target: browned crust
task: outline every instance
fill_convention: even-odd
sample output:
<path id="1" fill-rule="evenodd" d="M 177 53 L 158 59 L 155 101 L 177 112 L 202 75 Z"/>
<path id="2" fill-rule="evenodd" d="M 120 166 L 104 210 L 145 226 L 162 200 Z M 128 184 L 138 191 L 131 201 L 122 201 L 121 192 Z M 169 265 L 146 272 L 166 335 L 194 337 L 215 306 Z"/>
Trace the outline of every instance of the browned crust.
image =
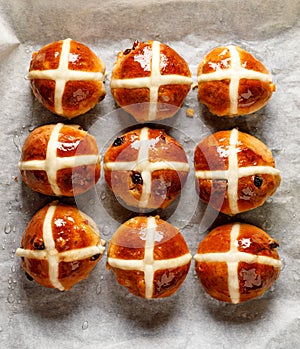
<path id="1" fill-rule="evenodd" d="M 59 203 L 56 208 L 52 222 L 53 237 L 55 242 L 55 247 L 58 252 L 68 251 L 96 245 L 100 244 L 100 236 L 89 223 L 87 219 L 81 215 L 79 210 L 76 207 Z M 71 262 L 60 262 L 59 269 L 59 281 L 67 291 L 75 284 L 86 278 L 101 258 L 101 254 L 98 258 L 89 258 L 82 260 Z M 49 205 L 47 205 L 38 211 L 31 219 L 23 235 L 21 245 L 22 248 L 32 250 L 42 250 L 44 245 L 43 234 L 43 227 L 44 221 Z M 38 283 L 46 287 L 54 288 L 49 278 L 47 261 L 28 258 L 22 258 L 22 266 L 27 273 Z"/>
<path id="2" fill-rule="evenodd" d="M 133 49 L 123 52 L 119 52 L 118 56 L 113 68 L 112 74 L 112 78 L 117 79 L 123 79 L 145 77 L 150 76 L 151 71 L 145 71 L 139 62 L 134 59 L 139 55 L 143 55 L 145 49 L 151 50 L 152 41 L 138 43 Z M 147 116 L 149 110 L 150 92 L 148 88 L 136 88 L 132 89 L 122 88 L 111 88 L 112 94 L 118 105 L 122 107 L 130 113 L 139 121 L 147 120 Z M 174 115 L 182 105 L 186 96 L 190 89 L 190 85 L 183 85 L 165 85 L 160 87 L 158 93 L 158 109 L 156 119 L 162 119 Z M 191 73 L 187 64 L 183 58 L 175 51 L 170 46 L 160 43 L 161 54 L 164 58 L 164 63 L 161 69 L 161 74 L 174 74 L 191 77 Z M 143 104 L 140 106 L 135 106 L 138 104 Z"/>
<path id="3" fill-rule="evenodd" d="M 228 150 L 231 131 L 220 131 L 201 140 L 195 149 L 194 160 L 195 171 L 202 170 L 228 170 Z M 246 211 L 262 205 L 269 196 L 273 195 L 280 184 L 280 175 L 259 174 L 259 178 L 263 181 L 258 188 L 255 184 L 255 175 L 240 178 L 238 186 L 238 205 L 240 212 Z M 238 137 L 238 163 L 239 167 L 256 166 L 270 166 L 275 168 L 275 163 L 271 152 L 266 145 L 256 138 L 243 132 L 239 132 Z M 227 181 L 222 179 L 216 180 L 204 179 L 196 178 L 196 188 L 200 197 L 204 202 L 209 203 L 216 209 L 226 214 L 231 215 L 227 193 Z"/>
<path id="4" fill-rule="evenodd" d="M 112 74 L 112 78 L 120 79 L 141 77 L 145 77 L 150 76 L 150 71 L 145 71 L 139 62 L 135 60 L 135 56 L 139 55 L 143 55 L 143 50 L 146 48 L 151 50 L 152 45 L 153 41 L 148 41 L 146 42 L 141 42 L 127 54 L 123 52 L 118 53 L 116 62 L 115 62 Z M 164 55 L 164 63 L 165 63 L 161 69 L 161 74 L 177 74 L 185 76 L 191 77 L 191 73 L 187 64 L 183 58 L 173 49 L 166 44 L 160 43 L 160 49 L 161 55 Z"/>
<path id="5" fill-rule="evenodd" d="M 129 260 L 141 260 L 144 258 L 145 244 L 145 238 L 143 238 L 142 230 L 146 228 L 147 224 L 147 217 L 143 216 L 139 216 L 131 219 L 120 226 L 111 239 L 108 249 L 108 257 Z M 155 241 L 154 248 L 154 260 L 159 260 L 175 258 L 190 252 L 184 238 L 177 228 L 156 216 L 155 218 L 157 226 L 157 230 L 160 236 L 160 241 Z M 190 266 L 190 262 L 182 266 L 175 268 L 165 269 L 156 271 L 154 275 L 154 279 L 153 283 L 154 287 L 152 298 L 160 298 L 169 296 L 176 292 L 186 277 Z M 145 288 L 144 275 L 142 271 L 134 270 L 125 270 L 118 268 L 108 266 L 114 273 L 118 282 L 136 296 L 145 297 Z"/>
<path id="6" fill-rule="evenodd" d="M 61 195 L 70 196 L 81 194 L 92 188 L 96 184 L 100 177 L 100 158 L 96 165 L 86 165 L 63 169 L 57 171 L 57 179 L 58 185 L 61 191 Z M 99 155 L 97 143 L 94 137 L 80 128 L 75 127 L 71 125 L 65 125 L 61 128 L 58 141 L 57 157 L 68 157 L 82 155 Z M 26 140 L 22 148 L 21 161 L 38 160 L 44 160 L 46 157 L 48 142 L 55 125 L 52 124 L 39 127 L 32 131 Z M 21 170 L 22 180 L 33 190 L 46 195 L 55 195 L 51 188 L 45 171 L 29 170 Z"/>
<path id="7" fill-rule="evenodd" d="M 94 107 L 100 101 L 104 99 L 106 93 L 102 81 L 67 81 L 62 99 L 63 111 L 61 115 L 69 119 L 85 113 Z M 72 40 L 70 47 L 70 54 L 72 58 L 69 62 L 69 69 L 73 70 L 105 73 L 105 65 L 93 51 L 85 45 L 76 41 Z M 62 41 L 57 41 L 45 46 L 33 54 L 29 71 L 36 70 L 40 70 L 57 69 L 59 62 L 62 44 Z M 32 90 L 37 99 L 48 109 L 53 113 L 57 113 L 54 107 L 54 95 L 55 83 L 53 80 L 39 79 L 32 79 L 31 84 Z"/>
<path id="8" fill-rule="evenodd" d="M 261 296 L 276 280 L 280 273 L 280 268 L 272 266 L 254 263 L 240 262 L 238 268 L 240 295 L 240 302 L 252 299 Z M 201 283 L 208 294 L 221 301 L 230 302 L 228 283 L 228 274 L 227 267 L 225 262 L 199 262 L 195 261 L 195 269 Z M 261 229 L 253 225 L 242 223 L 240 226 L 240 232 L 238 238 L 238 250 L 244 252 L 260 256 L 266 256 L 279 260 L 279 256 L 277 251 L 278 243 L 265 232 Z M 230 234 L 233 224 L 226 224 L 213 229 L 199 244 L 197 253 L 203 254 L 207 253 L 226 252 L 230 250 Z"/>
<path id="9" fill-rule="evenodd" d="M 266 105 L 276 88 L 274 84 L 270 82 L 263 82 L 258 80 L 242 79 L 240 81 L 238 92 L 238 110 L 236 115 L 243 115 L 252 113 L 259 110 Z M 229 80 L 222 80 L 218 81 L 198 82 L 198 98 L 201 103 L 205 104 L 212 113 L 218 116 L 232 116 L 230 110 L 229 87 Z M 228 69 L 230 66 L 230 54 L 228 48 L 225 46 L 221 46 L 216 48 L 209 52 L 198 66 L 197 75 L 205 74 L 214 72 L 219 69 Z M 240 58 L 242 67 L 249 70 L 252 70 L 266 74 L 270 74 L 266 68 L 261 62 L 248 52 L 237 46 L 236 45 Z"/>
<path id="10" fill-rule="evenodd" d="M 188 172 L 171 170 L 157 170 L 152 173 L 152 189 L 150 199 L 146 209 L 165 208 L 178 196 L 187 178 Z M 105 168 L 105 178 L 108 185 L 115 195 L 120 198 L 129 206 L 134 207 L 138 207 L 142 192 L 142 184 L 134 183 L 132 179 L 132 171 L 112 171 Z M 151 162 L 166 161 L 178 161 L 187 163 L 187 157 L 181 145 L 173 138 L 166 134 L 163 130 L 153 129 L 149 129 L 149 139 L 156 139 L 155 145 L 149 149 L 149 159 Z M 129 132 L 117 138 L 122 140 L 122 144 L 114 147 L 114 143 L 109 147 L 104 156 L 104 163 L 119 161 L 136 161 L 139 151 L 131 147 L 132 143 L 139 140 L 141 130 L 137 129 Z"/>

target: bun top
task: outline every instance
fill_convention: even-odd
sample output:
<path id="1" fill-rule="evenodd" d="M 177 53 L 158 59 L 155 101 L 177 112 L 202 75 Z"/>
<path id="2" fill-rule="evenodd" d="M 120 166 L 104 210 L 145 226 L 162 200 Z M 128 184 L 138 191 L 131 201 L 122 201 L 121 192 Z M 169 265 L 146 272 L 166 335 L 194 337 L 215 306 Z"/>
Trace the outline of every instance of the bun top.
<path id="1" fill-rule="evenodd" d="M 140 210 L 155 209 L 160 207 L 165 208 L 175 199 L 184 184 L 189 171 L 189 166 L 185 152 L 181 145 L 172 137 L 167 134 L 162 130 L 143 127 L 143 128 L 130 131 L 115 140 L 105 153 L 104 160 L 105 178 L 109 186 L 114 192 L 116 196 L 121 198 L 128 205 L 132 207 L 136 207 Z"/>
<path id="2" fill-rule="evenodd" d="M 100 176 L 100 157 L 97 144 L 95 138 L 78 125 L 67 125 L 59 123 L 41 126 L 32 131 L 26 140 L 23 146 L 19 167 L 23 180 L 31 189 L 47 195 L 64 196 L 72 196 L 80 194 L 90 189 L 98 180 Z"/>
<path id="3" fill-rule="evenodd" d="M 170 47 L 157 41 L 150 41 L 146 42 L 135 42 L 132 48 L 119 53 L 112 72 L 111 84 L 110 84 L 113 96 L 118 104 L 135 117 L 137 121 L 141 122 L 159 119 L 163 119 L 174 115 L 182 104 L 189 90 L 192 83 L 191 73 L 187 64 L 183 58 L 175 51 Z"/>
<path id="4" fill-rule="evenodd" d="M 76 41 L 70 39 L 66 39 L 48 44 L 33 54 L 30 64 L 28 77 L 31 81 L 31 85 L 34 93 L 38 100 L 47 108 L 51 111 L 67 118 L 71 118 L 84 113 L 93 107 L 100 100 L 104 98 L 105 94 L 103 83 L 105 76 L 105 65 L 93 51 L 85 45 Z"/>
<path id="5" fill-rule="evenodd" d="M 121 281 L 127 276 L 128 280 L 127 285 L 133 281 L 140 271 L 144 273 L 144 280 L 130 289 L 135 289 L 135 294 L 150 299 L 150 298 L 165 297 L 173 293 L 180 285 L 188 271 L 191 259 L 191 255 L 184 238 L 177 228 L 157 216 L 144 217 L 146 216 L 141 216 L 130 219 L 120 226 L 111 239 L 108 251 L 108 266 L 121 270 L 126 270 L 127 274 L 120 276 Z M 162 287 L 158 286 L 165 283 L 161 279 L 166 272 L 166 270 L 171 271 L 168 282 Z M 134 275 L 128 274 L 129 271 L 134 271 Z M 179 271 L 182 267 L 183 271 Z"/>
<path id="6" fill-rule="evenodd" d="M 252 225 L 243 223 L 231 223 L 214 228 L 199 244 L 197 253 L 194 257 L 196 264 L 196 270 L 201 281 L 207 292 L 212 296 L 222 301 L 228 301 L 236 304 L 262 295 L 274 282 L 279 276 L 281 265 L 282 265 L 277 251 L 278 243 L 262 230 Z"/>
<path id="7" fill-rule="evenodd" d="M 205 202 L 209 202 L 212 206 L 226 214 L 232 215 L 252 209 L 263 204 L 267 197 L 273 194 L 276 190 L 280 183 L 280 174 L 279 170 L 275 168 L 274 160 L 271 152 L 266 145 L 256 138 L 247 134 L 234 129 L 226 131 L 220 131 L 203 139 L 196 147 L 194 156 L 195 174 L 197 181 L 200 196 Z"/>
<path id="8" fill-rule="evenodd" d="M 35 214 L 29 223 L 22 239 L 21 248 L 17 249 L 16 254 L 23 258 L 23 265 L 26 271 L 39 283 L 47 287 L 52 287 L 62 290 L 68 290 L 76 283 L 83 279 L 94 265 L 98 262 L 104 251 L 104 246 L 105 242 L 101 240 L 99 232 L 95 222 L 88 216 L 73 206 L 60 203 L 55 201 L 41 209 Z M 29 260 L 26 263 L 25 258 Z"/>
<path id="9" fill-rule="evenodd" d="M 221 46 L 214 49 L 208 53 L 198 67 L 198 99 L 209 108 L 212 113 L 221 116 L 234 116 L 252 113 L 263 107 L 268 101 L 275 90 L 275 86 L 272 82 L 272 78 L 265 66 L 248 52 L 238 46 L 231 45 L 227 46 Z"/>

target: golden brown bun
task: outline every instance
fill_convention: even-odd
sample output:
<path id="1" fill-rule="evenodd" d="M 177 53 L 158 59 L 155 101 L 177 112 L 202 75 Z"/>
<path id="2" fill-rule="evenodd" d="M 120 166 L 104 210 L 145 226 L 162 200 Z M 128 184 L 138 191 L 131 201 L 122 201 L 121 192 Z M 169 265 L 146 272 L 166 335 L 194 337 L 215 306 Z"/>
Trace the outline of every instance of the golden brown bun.
<path id="1" fill-rule="evenodd" d="M 196 173 L 196 185 L 200 198 L 225 214 L 231 215 L 253 209 L 262 205 L 269 196 L 273 195 L 280 183 L 280 176 L 279 171 L 275 169 L 275 164 L 271 152 L 266 145 L 256 138 L 248 134 L 235 130 L 220 131 L 203 139 L 196 147 L 194 157 L 194 161 L 195 171 L 205 171 Z M 236 143 L 234 146 L 230 146 L 230 137 L 237 136 Z M 224 171 L 226 172 L 215 175 L 216 171 Z M 238 170 L 233 164 L 237 160 Z M 242 171 L 248 171 L 252 174 L 244 173 L 242 176 Z M 237 187 L 234 182 L 236 178 Z"/>
<path id="2" fill-rule="evenodd" d="M 186 181 L 189 169 L 186 155 L 181 145 L 173 138 L 166 134 L 163 130 L 155 129 L 151 129 L 145 128 L 133 130 L 119 137 L 113 142 L 104 155 L 104 162 L 105 178 L 108 185 L 114 193 L 120 199 L 131 208 L 137 208 L 141 211 L 167 207 L 179 194 Z M 111 167 L 115 164 L 119 166 L 121 162 L 134 162 L 136 163 L 126 165 L 127 170 L 122 170 Z M 140 146 L 147 148 L 145 157 L 138 158 L 142 153 Z M 160 162 L 160 164 L 157 169 L 150 172 L 150 167 Z M 149 140 L 140 141 L 142 131 L 144 136 Z M 150 194 L 147 198 L 143 197 L 146 193 Z M 151 192 L 146 190 L 150 187 Z"/>
<path id="3" fill-rule="evenodd" d="M 226 302 L 239 303 L 261 296 L 275 281 L 279 276 L 281 264 L 277 251 L 278 243 L 267 235 L 264 231 L 252 225 L 241 223 L 234 223 L 217 227 L 210 232 L 199 245 L 197 253 L 195 257 L 195 269 L 199 278 L 207 293 L 218 300 Z"/>
<path id="4" fill-rule="evenodd" d="M 107 267 L 113 271 L 118 282 L 136 296 L 147 298 L 160 298 L 169 296 L 177 291 L 187 275 L 190 266 L 191 256 L 185 241 L 178 229 L 157 217 L 148 217 L 141 216 L 130 219 L 120 226 L 111 239 L 108 250 L 108 260 Z M 147 244 L 147 252 L 144 251 Z M 145 274 L 143 268 L 148 271 Z"/>
<path id="5" fill-rule="evenodd" d="M 21 158 L 19 163 L 22 179 L 31 189 L 46 195 L 67 196 L 72 196 L 81 194 L 92 188 L 98 180 L 100 176 L 100 157 L 95 138 L 77 125 L 52 124 L 39 127 L 32 131 L 23 145 Z M 63 162 L 72 159 L 75 161 L 72 163 L 67 163 L 59 168 L 57 161 Z M 92 159 L 87 158 L 79 164 L 79 162 L 82 156 L 93 156 Z M 57 138 L 49 141 L 56 131 L 58 131 Z M 32 161 L 36 161 L 32 168 Z M 46 164 L 43 163 L 47 157 Z M 54 170 L 57 165 L 57 171 Z"/>
<path id="6" fill-rule="evenodd" d="M 44 207 L 33 216 L 27 227 L 22 238 L 21 248 L 17 249 L 16 254 L 22 258 L 22 266 L 28 275 L 38 283 L 46 287 L 55 288 L 62 290 L 68 290 L 74 285 L 87 277 L 90 272 L 101 258 L 104 250 L 104 242 L 100 238 L 99 232 L 94 222 L 88 216 L 72 206 L 54 202 Z M 50 210 L 54 210 L 51 216 Z"/>
<path id="7" fill-rule="evenodd" d="M 111 80 L 111 92 L 117 104 L 133 115 L 138 122 L 143 122 L 149 120 L 163 119 L 173 116 L 183 104 L 185 98 L 189 91 L 192 82 L 191 73 L 187 64 L 180 55 L 167 45 L 153 41 L 146 42 L 135 42 L 132 48 L 119 53 L 113 68 Z M 159 87 L 157 95 L 154 92 L 155 98 L 151 100 L 149 87 L 154 88 L 157 81 L 152 81 L 148 87 L 145 86 L 145 82 L 140 80 L 135 88 L 123 87 L 117 84 L 124 79 L 149 78 L 155 75 L 151 60 L 152 54 L 152 49 L 157 43 L 160 48 L 160 75 L 164 77 L 176 74 L 186 78 L 184 83 L 173 82 L 168 84 L 159 82 Z M 149 103 L 154 105 L 155 111 L 151 112 L 149 108 L 153 107 Z"/>
<path id="8" fill-rule="evenodd" d="M 211 113 L 220 116 L 232 116 L 248 114 L 255 112 L 265 106 L 275 90 L 275 86 L 268 71 L 263 64 L 249 53 L 237 46 L 230 45 L 218 47 L 209 52 L 200 64 L 198 68 L 198 94 L 199 101 L 207 106 Z M 233 64 L 236 68 L 238 64 L 239 73 L 234 72 L 234 79 L 229 79 L 228 74 Z M 219 72 L 227 74 L 222 78 L 209 77 L 209 73 L 219 74 Z M 232 83 L 235 78 L 239 80 L 236 90 Z M 251 76 L 253 71 L 263 73 L 258 76 Z M 233 103 L 230 99 L 231 93 L 237 104 Z M 237 60 L 233 57 L 231 53 L 236 55 Z"/>
<path id="9" fill-rule="evenodd" d="M 36 98 L 48 109 L 52 112 L 63 116 L 69 119 L 85 113 L 92 108 L 105 97 L 105 91 L 103 83 L 105 71 L 105 66 L 98 56 L 85 45 L 73 40 L 70 41 L 70 46 L 69 55 L 67 55 L 65 60 L 60 61 L 63 44 L 67 44 L 70 39 L 66 39 L 48 44 L 32 55 L 32 59 L 30 63 L 29 74 L 32 90 Z M 75 74 L 73 78 L 68 77 L 64 77 L 64 72 L 60 72 L 57 77 L 64 80 L 61 99 L 59 98 L 60 102 L 55 102 L 55 95 L 61 87 L 59 87 L 62 82 L 56 83 L 52 76 L 47 78 L 31 75 L 34 70 L 38 75 L 40 71 L 45 71 L 54 70 L 53 74 L 58 74 L 55 70 L 62 67 L 63 62 L 68 64 L 68 74 Z M 75 75 L 78 72 L 93 72 L 100 73 L 100 76 L 87 77 L 83 78 Z"/>

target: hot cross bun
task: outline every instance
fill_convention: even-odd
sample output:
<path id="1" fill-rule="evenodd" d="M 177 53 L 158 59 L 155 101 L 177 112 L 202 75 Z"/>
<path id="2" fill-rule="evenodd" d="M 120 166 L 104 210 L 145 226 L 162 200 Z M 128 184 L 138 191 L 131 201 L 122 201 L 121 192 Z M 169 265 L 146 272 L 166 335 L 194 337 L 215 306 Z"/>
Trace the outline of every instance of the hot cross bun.
<path id="1" fill-rule="evenodd" d="M 22 238 L 21 247 L 16 250 L 16 254 L 22 258 L 22 266 L 29 278 L 33 279 L 38 283 L 46 287 L 52 288 L 56 288 L 62 291 L 68 290 L 77 283 L 86 278 L 101 258 L 104 251 L 104 246 L 105 242 L 101 240 L 98 229 L 94 221 L 88 216 L 73 206 L 63 204 L 58 202 L 54 202 L 39 210 L 32 218 L 25 231 Z"/>
<path id="2" fill-rule="evenodd" d="M 111 239 L 108 250 L 108 258 L 107 267 L 112 269 L 119 283 L 124 286 L 132 293 L 137 296 L 149 299 L 166 297 L 175 293 L 184 280 L 189 270 L 191 259 L 191 255 L 184 239 L 178 229 L 165 221 L 161 220 L 158 216 L 154 217 L 139 216 L 131 219 L 120 226 Z"/>
<path id="3" fill-rule="evenodd" d="M 250 210 L 262 205 L 269 196 L 273 195 L 280 183 L 280 175 L 279 170 L 275 168 L 275 163 L 271 152 L 266 145 L 256 138 L 247 134 L 234 129 L 226 131 L 220 131 L 201 140 L 195 149 L 194 160 L 196 183 L 197 190 L 201 199 L 215 208 L 226 214 L 231 215 Z"/>
<path id="4" fill-rule="evenodd" d="M 157 41 L 150 41 L 146 42 L 135 42 L 132 48 L 119 53 L 113 68 L 110 86 L 112 94 L 117 104 L 131 114 L 139 122 L 168 118 L 174 115 L 182 105 L 192 83 L 191 73 L 187 64 L 183 58 L 174 50 L 170 47 Z"/>
<path id="5" fill-rule="evenodd" d="M 197 74 L 198 82 L 198 98 L 201 103 L 205 104 L 212 113 L 219 116 L 234 116 L 248 114 L 255 112 L 265 106 L 275 90 L 275 86 L 272 81 L 272 78 L 268 71 L 261 62 L 248 52 L 238 46 L 231 45 L 227 46 L 221 46 L 214 49 L 208 53 L 199 65 Z"/>
<path id="6" fill-rule="evenodd" d="M 159 208 L 166 208 L 179 194 L 186 180 L 189 171 L 189 167 L 186 155 L 183 148 L 177 141 L 162 130 L 144 127 L 129 132 L 115 139 L 104 155 L 104 162 L 105 178 L 108 185 L 117 197 L 121 199 L 122 203 L 131 209 L 135 208 L 142 212 L 153 210 Z"/>
<path id="7" fill-rule="evenodd" d="M 33 190 L 46 195 L 59 196 L 72 196 L 81 194 L 92 188 L 97 182 L 100 176 L 100 157 L 95 138 L 84 130 L 78 125 L 65 125 L 60 123 L 41 126 L 32 131 L 26 140 L 23 146 L 19 167 L 23 181 Z"/>
<path id="8" fill-rule="evenodd" d="M 48 109 L 52 112 L 70 119 L 79 115 L 86 113 L 105 97 L 105 91 L 103 83 L 105 76 L 105 65 L 95 53 L 90 48 L 83 44 L 70 39 L 66 39 L 51 43 L 43 47 L 37 52 L 33 53 L 28 74 L 33 92 L 36 98 Z"/>
<path id="9" fill-rule="evenodd" d="M 259 228 L 249 224 L 241 223 L 230 223 L 213 229 L 199 244 L 197 253 L 194 257 L 195 261 L 195 269 L 200 281 L 208 294 L 221 301 L 235 303 L 240 303 L 261 296 L 276 280 L 280 273 L 281 263 L 277 251 L 278 243 Z"/>

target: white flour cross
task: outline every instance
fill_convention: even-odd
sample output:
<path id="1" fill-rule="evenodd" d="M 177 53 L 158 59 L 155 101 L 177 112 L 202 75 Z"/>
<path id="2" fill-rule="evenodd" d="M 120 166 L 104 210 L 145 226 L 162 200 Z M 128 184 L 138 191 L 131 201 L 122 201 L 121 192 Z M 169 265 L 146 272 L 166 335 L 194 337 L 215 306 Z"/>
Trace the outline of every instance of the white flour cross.
<path id="1" fill-rule="evenodd" d="M 198 76 L 198 81 L 199 83 L 203 82 L 223 80 L 229 79 L 230 81 L 229 89 L 230 107 L 230 115 L 238 115 L 238 102 L 239 94 L 238 92 L 240 79 L 246 79 L 259 80 L 263 82 L 272 82 L 272 78 L 270 74 L 267 74 L 260 72 L 252 70 L 246 69 L 242 66 L 239 53 L 236 46 L 230 45 L 225 48 L 230 51 L 231 63 L 231 67 L 226 69 L 220 69 L 213 72 L 209 73 L 202 74 Z"/>
<path id="2" fill-rule="evenodd" d="M 56 196 L 60 196 L 61 192 L 58 186 L 57 181 L 57 171 L 66 168 L 71 168 L 79 166 L 83 166 L 94 165 L 98 163 L 101 155 L 79 155 L 68 157 L 57 157 L 58 142 L 60 131 L 64 124 L 58 122 L 53 129 L 50 137 L 48 142 L 46 156 L 45 160 L 37 160 L 19 161 L 19 169 L 22 171 L 33 171 L 37 170 L 44 171 L 47 173 L 48 180 L 52 190 Z M 76 125 L 72 125 L 72 127 L 77 127 Z"/>
<path id="3" fill-rule="evenodd" d="M 250 176 L 258 174 L 266 174 L 275 176 L 280 174 L 279 170 L 271 166 L 258 166 L 238 167 L 238 129 L 232 129 L 230 137 L 230 142 L 228 152 L 228 170 L 216 170 L 212 171 L 206 170 L 200 170 L 195 172 L 196 179 L 207 179 L 211 180 L 218 179 L 222 179 L 227 180 L 227 187 L 229 206 L 233 215 L 239 213 L 238 200 L 238 186 L 239 178 Z"/>
<path id="4" fill-rule="evenodd" d="M 100 72 L 92 72 L 86 71 L 72 70 L 68 68 L 69 62 L 71 61 L 70 56 L 70 49 L 71 39 L 67 39 L 63 40 L 58 69 L 40 70 L 33 70 L 29 72 L 28 77 L 30 79 L 42 79 L 51 80 L 55 81 L 54 105 L 54 109 L 57 114 L 62 115 L 63 111 L 62 100 L 66 83 L 69 81 L 104 81 L 104 75 Z"/>
<path id="5" fill-rule="evenodd" d="M 153 297 L 154 281 L 154 275 L 156 271 L 166 269 L 171 269 L 180 267 L 185 265 L 189 263 L 192 257 L 190 253 L 187 253 L 178 257 L 169 259 L 155 260 L 154 257 L 154 252 L 155 242 L 161 240 L 161 235 L 157 231 L 157 225 L 154 217 L 147 217 L 147 227 L 145 233 L 145 247 L 144 258 L 141 260 L 133 260 L 135 259 L 128 260 L 108 257 L 108 264 L 112 267 L 121 269 L 126 270 L 140 271 L 144 272 L 145 288 L 145 298 L 150 299 Z"/>
<path id="6" fill-rule="evenodd" d="M 192 78 L 187 76 L 180 75 L 174 74 L 166 74 L 162 75 L 160 72 L 160 68 L 164 61 L 161 61 L 160 46 L 160 42 L 153 41 L 152 46 L 152 54 L 148 55 L 148 53 L 145 58 L 141 63 L 143 68 L 151 71 L 151 75 L 149 77 L 145 77 L 122 79 L 111 79 L 111 88 L 125 88 L 129 89 L 140 88 L 148 88 L 150 91 L 149 112 L 148 117 L 148 121 L 156 119 L 157 110 L 158 94 L 160 86 L 165 85 L 177 84 L 181 84 L 192 85 Z M 149 64 L 144 60 L 150 60 L 152 56 L 151 69 Z"/>
<path id="7" fill-rule="evenodd" d="M 44 250 L 34 250 L 19 248 L 16 250 L 16 254 L 20 257 L 31 259 L 45 260 L 48 261 L 48 267 L 49 279 L 53 287 L 54 287 L 62 291 L 65 289 L 59 280 L 59 262 L 74 262 L 80 260 L 86 259 L 98 254 L 103 254 L 105 241 L 102 239 L 98 245 L 77 249 L 62 252 L 58 252 L 55 246 L 55 241 L 53 237 L 52 224 L 57 205 L 51 204 L 48 209 L 43 224 L 43 234 Z M 88 221 L 90 226 L 94 227 L 96 229 L 95 223 L 86 215 L 82 212 L 79 213 Z"/>
<path id="8" fill-rule="evenodd" d="M 164 161 L 150 162 L 149 157 L 149 148 L 155 146 L 151 140 L 149 140 L 149 129 L 145 127 L 141 129 L 140 138 L 138 142 L 138 156 L 136 161 L 128 162 L 123 162 L 119 161 L 113 162 L 107 162 L 103 165 L 106 170 L 117 171 L 136 171 L 140 172 L 143 181 L 142 188 L 142 193 L 138 205 L 141 208 L 146 208 L 150 199 L 152 183 L 152 172 L 159 170 L 172 170 L 188 172 L 189 171 L 189 167 L 188 163 L 184 162 L 170 161 Z"/>
<path id="9" fill-rule="evenodd" d="M 272 257 L 255 255 L 250 253 L 242 252 L 238 250 L 239 243 L 238 242 L 238 238 L 240 231 L 240 223 L 235 223 L 232 227 L 230 234 L 230 250 L 226 252 L 205 253 L 197 254 L 193 258 L 198 262 L 206 262 L 211 263 L 215 262 L 226 263 L 228 271 L 228 288 L 231 302 L 235 304 L 240 302 L 240 291 L 238 270 L 238 266 L 240 262 L 244 262 L 250 264 L 255 263 L 272 266 L 276 268 L 281 268 L 281 261 Z"/>

